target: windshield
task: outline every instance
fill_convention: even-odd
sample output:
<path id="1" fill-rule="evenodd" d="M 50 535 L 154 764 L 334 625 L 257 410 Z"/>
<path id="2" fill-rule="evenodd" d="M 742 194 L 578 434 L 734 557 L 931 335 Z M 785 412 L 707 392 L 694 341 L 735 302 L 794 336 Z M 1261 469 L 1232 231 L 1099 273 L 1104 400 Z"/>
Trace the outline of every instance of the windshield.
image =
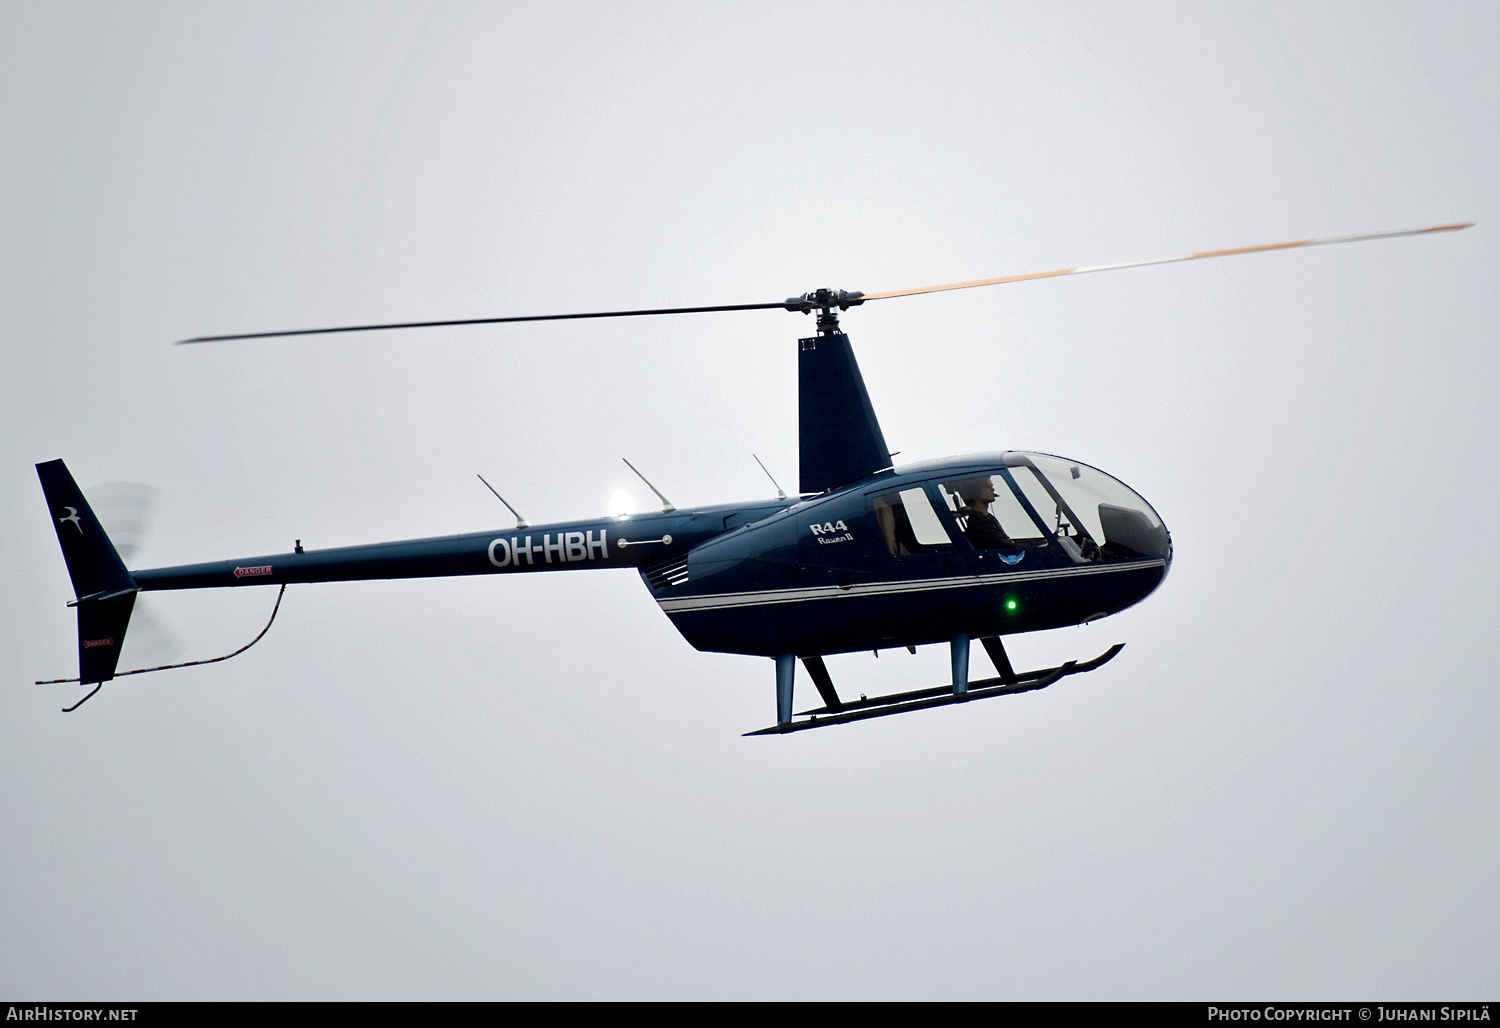
<path id="1" fill-rule="evenodd" d="M 1167 533 L 1159 517 L 1143 498 L 1119 481 L 1090 466 L 1049 455 L 1030 453 L 1011 453 L 1004 460 L 1021 493 L 1058 538 L 1074 540 L 1082 552 L 1088 553 L 1092 542 L 1103 559 L 1166 557 L 1168 550 Z"/>

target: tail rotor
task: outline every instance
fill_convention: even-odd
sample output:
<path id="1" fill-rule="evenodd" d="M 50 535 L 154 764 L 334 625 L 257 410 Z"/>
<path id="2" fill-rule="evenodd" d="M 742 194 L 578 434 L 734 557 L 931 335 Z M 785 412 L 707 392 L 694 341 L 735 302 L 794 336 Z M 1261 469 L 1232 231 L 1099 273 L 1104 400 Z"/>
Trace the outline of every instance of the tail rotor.
<path id="1" fill-rule="evenodd" d="M 119 556 L 127 565 L 136 564 L 150 537 L 158 504 L 159 491 L 144 483 L 117 482 L 91 487 L 88 496 L 96 516 Z M 130 624 L 130 632 L 121 652 L 121 664 L 132 667 L 164 666 L 186 652 L 184 645 L 162 615 L 158 599 L 141 594 L 137 596 Z"/>

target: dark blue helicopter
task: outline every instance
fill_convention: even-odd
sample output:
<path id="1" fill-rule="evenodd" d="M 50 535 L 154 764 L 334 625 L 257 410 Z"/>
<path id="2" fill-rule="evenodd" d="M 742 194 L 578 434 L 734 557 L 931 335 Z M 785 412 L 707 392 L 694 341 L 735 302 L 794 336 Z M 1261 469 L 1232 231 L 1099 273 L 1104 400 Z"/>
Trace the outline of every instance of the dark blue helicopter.
<path id="1" fill-rule="evenodd" d="M 1041 453 L 999 452 L 894 466 L 838 312 L 876 299 L 1234 254 L 1459 229 L 1467 224 L 1330 239 L 1310 240 L 871 294 L 821 290 L 775 303 L 357 326 L 194 338 L 184 343 L 402 328 L 766 309 L 817 312 L 817 334 L 799 340 L 799 497 L 677 510 L 664 498 L 660 512 L 532 526 L 518 517 L 514 530 L 305 551 L 135 571 L 128 571 L 61 459 L 36 465 L 77 597 L 80 673 L 77 681 L 96 688 L 118 675 L 165 669 L 116 670 L 137 593 L 144 591 L 427 577 L 634 567 L 682 636 L 699 650 L 771 657 L 776 667 L 777 723 L 752 734 L 783 733 L 1038 689 L 1105 664 L 1123 648 L 1119 643 L 1094 660 L 1017 674 L 1006 655 L 1002 636 L 1092 622 L 1142 601 L 1164 581 L 1173 557 L 1170 534 L 1154 508 L 1122 482 L 1087 464 Z M 822 659 L 828 654 L 935 644 L 951 647 L 952 680 L 943 686 L 857 700 L 841 699 Z M 793 682 L 799 658 L 819 692 L 822 706 L 794 715 Z M 998 674 L 971 681 L 968 660 L 973 639 L 981 641 Z"/>

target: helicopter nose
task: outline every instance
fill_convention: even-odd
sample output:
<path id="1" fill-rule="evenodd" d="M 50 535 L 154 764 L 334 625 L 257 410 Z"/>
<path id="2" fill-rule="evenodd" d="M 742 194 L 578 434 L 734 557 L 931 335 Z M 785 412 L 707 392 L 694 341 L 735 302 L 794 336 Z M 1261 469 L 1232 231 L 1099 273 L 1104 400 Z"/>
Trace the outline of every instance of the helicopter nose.
<path id="1" fill-rule="evenodd" d="M 1161 570 L 1161 574 L 1154 588 L 1159 588 L 1164 582 L 1172 565 L 1174 554 L 1174 545 L 1170 531 L 1163 520 L 1162 527 L 1166 541 L 1163 557 L 1164 563 Z"/>

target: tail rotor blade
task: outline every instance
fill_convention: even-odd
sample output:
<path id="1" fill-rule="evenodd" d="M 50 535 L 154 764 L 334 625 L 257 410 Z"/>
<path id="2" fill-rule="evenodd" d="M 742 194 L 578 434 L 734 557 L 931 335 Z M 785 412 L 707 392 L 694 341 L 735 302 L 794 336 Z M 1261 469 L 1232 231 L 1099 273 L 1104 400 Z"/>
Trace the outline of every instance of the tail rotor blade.
<path id="1" fill-rule="evenodd" d="M 101 525 L 113 543 L 118 554 L 128 565 L 141 551 L 150 533 L 156 510 L 159 492 L 151 486 L 133 482 L 115 482 L 92 487 L 86 493 Z"/>
<path id="2" fill-rule="evenodd" d="M 159 491 L 148 484 L 133 482 L 115 482 L 93 487 L 86 491 L 95 514 L 121 558 L 128 566 L 136 561 L 148 544 L 158 504 Z M 138 595 L 130 621 L 130 628 L 121 646 L 119 667 L 131 668 L 164 665 L 170 663 L 185 652 L 184 645 L 163 614 L 161 597 Z"/>
<path id="3" fill-rule="evenodd" d="M 129 633 L 121 646 L 120 668 L 152 667 L 168 664 L 187 651 L 178 634 L 174 633 L 161 615 L 157 597 L 137 596 Z"/>

